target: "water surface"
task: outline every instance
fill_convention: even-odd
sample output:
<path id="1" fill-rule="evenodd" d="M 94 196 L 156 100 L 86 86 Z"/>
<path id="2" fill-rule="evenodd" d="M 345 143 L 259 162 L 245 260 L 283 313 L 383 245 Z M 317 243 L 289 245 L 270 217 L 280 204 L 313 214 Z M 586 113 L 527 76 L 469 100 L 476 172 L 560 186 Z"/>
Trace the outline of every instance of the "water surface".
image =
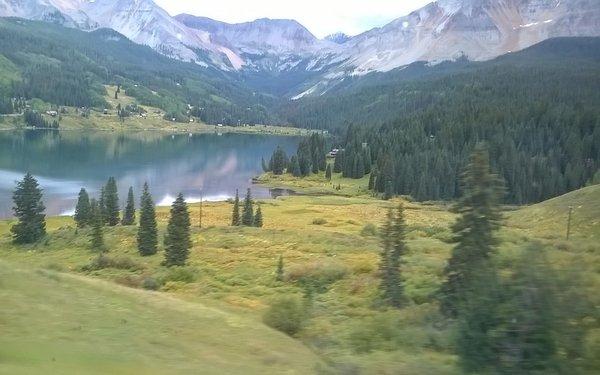
<path id="1" fill-rule="evenodd" d="M 178 193 L 182 192 L 189 202 L 196 202 L 202 197 L 206 200 L 223 200 L 233 196 L 238 188 L 243 195 L 247 187 L 252 187 L 253 195 L 262 198 L 276 194 L 268 189 L 251 185 L 251 178 L 261 172 L 261 157 L 268 159 L 275 146 L 280 145 L 289 153 L 296 149 L 299 139 L 294 137 L 282 137 L 266 135 L 218 134 L 170 134 L 155 132 L 125 133 L 99 132 L 67 132 L 31 130 L 27 131 L 0 131 L 0 218 L 12 217 L 12 192 L 16 182 L 28 171 L 35 175 L 44 191 L 44 201 L 49 215 L 69 214 L 73 211 L 80 188 L 85 187 L 92 196 L 97 196 L 101 187 L 110 175 L 117 179 L 122 206 L 129 186 L 134 186 L 137 202 L 143 182 L 148 182 L 156 204 L 169 205 Z"/>

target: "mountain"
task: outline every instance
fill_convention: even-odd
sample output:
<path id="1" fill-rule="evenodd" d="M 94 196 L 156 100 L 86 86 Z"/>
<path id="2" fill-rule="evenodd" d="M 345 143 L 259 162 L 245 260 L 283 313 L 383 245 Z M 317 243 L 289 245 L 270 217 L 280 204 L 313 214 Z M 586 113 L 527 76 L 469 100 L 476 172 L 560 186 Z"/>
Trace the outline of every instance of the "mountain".
<path id="1" fill-rule="evenodd" d="M 7 0 L 0 0 L 0 15 L 7 17 L 18 17 L 35 20 L 49 21 L 70 27 L 74 27 L 89 31 L 101 28 L 110 28 L 122 34 L 136 43 L 147 45 L 161 53 L 170 57 L 186 61 L 192 60 L 203 66 L 215 66 L 225 70 L 239 69 L 243 64 L 242 60 L 228 48 L 213 42 L 207 32 L 188 28 L 174 19 L 170 15 L 151 0 L 104 0 L 100 1 L 80 0 L 27 0 L 23 1 Z"/>
<path id="2" fill-rule="evenodd" d="M 399 18 L 381 28 L 377 28 L 362 34 L 350 40 L 344 53 L 348 58 L 346 66 L 354 68 L 353 74 L 363 74 L 373 71 L 386 71 L 418 61 L 436 62 L 453 59 L 463 56 L 475 61 L 487 60 L 509 52 L 518 51 L 552 37 L 577 36 L 600 36 L 600 5 L 594 0 L 438 0 L 404 17 Z"/>

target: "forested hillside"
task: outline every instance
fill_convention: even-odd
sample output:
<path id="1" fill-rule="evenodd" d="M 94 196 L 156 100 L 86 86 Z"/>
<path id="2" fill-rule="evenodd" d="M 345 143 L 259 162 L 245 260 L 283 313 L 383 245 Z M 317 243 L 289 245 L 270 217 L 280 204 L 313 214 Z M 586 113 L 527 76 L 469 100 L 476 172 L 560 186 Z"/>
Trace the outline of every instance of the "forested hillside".
<path id="1" fill-rule="evenodd" d="M 120 84 L 129 96 L 133 96 L 142 104 L 161 108 L 170 116 L 178 118 L 188 110 L 188 103 L 197 108 L 197 114 L 204 122 L 236 124 L 240 121 L 246 123 L 271 123 L 276 121 L 266 108 L 271 106 L 274 99 L 253 93 L 224 72 L 166 58 L 149 48 L 133 43 L 113 30 L 103 29 L 88 33 L 47 23 L 13 19 L 0 19 L 0 106 L 3 112 L 9 112 L 8 99 L 17 97 L 38 98 L 53 105 L 96 107 L 106 107 L 104 84 Z"/>
<path id="2" fill-rule="evenodd" d="M 308 127 L 325 127 L 347 135 L 341 143 L 347 150 L 341 157 L 347 163 L 343 169 L 349 177 L 362 177 L 361 166 L 367 158 L 361 148 L 364 142 L 368 143 L 370 158 L 376 163 L 374 185 L 376 191 L 411 195 L 418 199 L 452 199 L 459 195 L 458 176 L 468 155 L 479 141 L 489 146 L 493 166 L 505 179 L 507 190 L 507 202 L 520 203 L 540 201 L 583 186 L 598 171 L 600 156 L 600 38 L 564 38 L 547 41 L 522 52 L 505 56 L 486 63 L 467 63 L 463 61 L 429 68 L 420 64 L 382 76 L 377 75 L 351 83 L 331 94 L 290 104 L 285 110 L 292 123 Z"/>

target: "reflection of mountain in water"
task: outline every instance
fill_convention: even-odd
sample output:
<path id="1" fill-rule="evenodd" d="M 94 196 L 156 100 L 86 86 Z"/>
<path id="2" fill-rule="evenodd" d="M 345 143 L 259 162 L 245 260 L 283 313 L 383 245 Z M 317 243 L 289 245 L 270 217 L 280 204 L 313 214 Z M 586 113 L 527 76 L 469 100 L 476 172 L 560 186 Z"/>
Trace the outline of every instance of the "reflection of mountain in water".
<path id="1" fill-rule="evenodd" d="M 140 133 L 132 134 L 32 131 L 0 134 L 0 217 L 10 215 L 10 193 L 14 186 L 14 181 L 28 171 L 39 177 L 42 186 L 45 190 L 45 202 L 51 215 L 71 210 L 78 190 L 82 185 L 95 193 L 109 176 L 115 176 L 118 180 L 121 196 L 125 195 L 127 188 L 132 185 L 138 193 L 145 180 L 149 183 L 156 202 L 167 201 L 181 191 L 192 200 L 204 196 L 214 200 L 229 197 L 238 189 L 243 190 L 251 185 L 249 179 L 261 171 L 261 157 L 267 159 L 278 144 L 291 153 L 296 147 L 299 140 L 289 137 L 229 134 L 220 136 L 210 134 L 198 135 L 167 135 L 160 133 Z M 257 196 L 268 196 L 268 190 L 255 188 Z"/>

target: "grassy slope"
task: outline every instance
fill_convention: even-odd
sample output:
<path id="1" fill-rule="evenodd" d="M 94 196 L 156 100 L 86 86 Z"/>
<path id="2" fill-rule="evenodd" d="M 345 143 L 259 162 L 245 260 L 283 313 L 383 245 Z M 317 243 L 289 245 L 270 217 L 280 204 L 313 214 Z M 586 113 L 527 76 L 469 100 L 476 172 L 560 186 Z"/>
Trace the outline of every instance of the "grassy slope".
<path id="1" fill-rule="evenodd" d="M 0 373 L 21 374 L 48 373 L 73 374 L 129 374 L 133 373 L 160 374 L 201 372 L 218 374 L 223 372 L 244 374 L 287 371 L 300 374 L 313 369 L 319 361 L 309 350 L 290 338 L 244 317 L 173 298 L 165 294 L 147 292 L 118 286 L 98 280 L 42 270 L 16 269 L 9 263 L 0 263 L 0 297 L 2 304 L 0 315 Z"/>
<path id="2" fill-rule="evenodd" d="M 204 229 L 193 231 L 193 248 L 190 259 L 191 266 L 199 271 L 198 280 L 188 284 L 172 282 L 165 285 L 163 291 L 184 300 L 216 307 L 257 321 L 273 296 L 303 292 L 296 280 L 303 275 L 342 275 L 322 293 L 315 296 L 311 321 L 298 337 L 326 359 L 333 368 L 345 371 L 364 370 L 368 372 L 416 374 L 427 373 L 457 373 L 456 364 L 450 344 L 450 331 L 431 326 L 438 311 L 432 296 L 442 280 L 442 271 L 452 246 L 447 242 L 454 216 L 441 206 L 407 203 L 408 243 L 410 248 L 405 269 L 406 291 L 412 303 L 400 312 L 376 310 L 378 237 L 362 231 L 367 224 L 380 224 L 390 203 L 368 197 L 316 196 L 295 196 L 262 202 L 266 228 L 228 228 L 231 205 L 225 202 L 204 204 Z M 505 227 L 500 235 L 504 241 L 499 251 L 501 264 L 508 264 L 517 257 L 524 245 L 538 240 L 547 245 L 545 253 L 554 267 L 561 270 L 576 269 L 583 279 L 583 291 L 593 303 L 600 304 L 596 291 L 600 283 L 596 270 L 600 263 L 600 247 L 594 240 L 600 233 L 599 225 L 590 225 L 584 234 L 567 243 L 552 235 L 563 219 L 554 213 L 563 206 L 580 202 L 579 220 L 574 220 L 574 234 L 589 223 L 597 223 L 599 214 L 593 205 L 597 204 L 600 187 L 594 186 L 547 202 L 508 213 Z M 46 243 L 27 248 L 13 248 L 7 235 L 9 223 L 0 221 L 0 257 L 15 264 L 56 268 L 77 272 L 95 256 L 88 249 L 86 232 L 75 232 L 71 218 L 51 218 L 49 222 L 50 238 Z M 165 271 L 159 266 L 163 254 L 141 259 L 135 251 L 135 228 L 116 228 L 107 230 L 107 240 L 112 256 L 128 257 L 141 265 L 141 270 L 133 271 L 109 269 L 94 271 L 89 275 L 136 287 L 144 277 L 159 277 Z M 275 265 L 280 254 L 284 256 L 287 281 L 283 283 L 274 281 Z M 169 210 L 160 207 L 158 214 L 161 232 L 166 224 Z M 198 206 L 192 206 L 193 223 L 197 223 Z M 535 222 L 537 217 L 543 217 L 545 221 Z"/>

